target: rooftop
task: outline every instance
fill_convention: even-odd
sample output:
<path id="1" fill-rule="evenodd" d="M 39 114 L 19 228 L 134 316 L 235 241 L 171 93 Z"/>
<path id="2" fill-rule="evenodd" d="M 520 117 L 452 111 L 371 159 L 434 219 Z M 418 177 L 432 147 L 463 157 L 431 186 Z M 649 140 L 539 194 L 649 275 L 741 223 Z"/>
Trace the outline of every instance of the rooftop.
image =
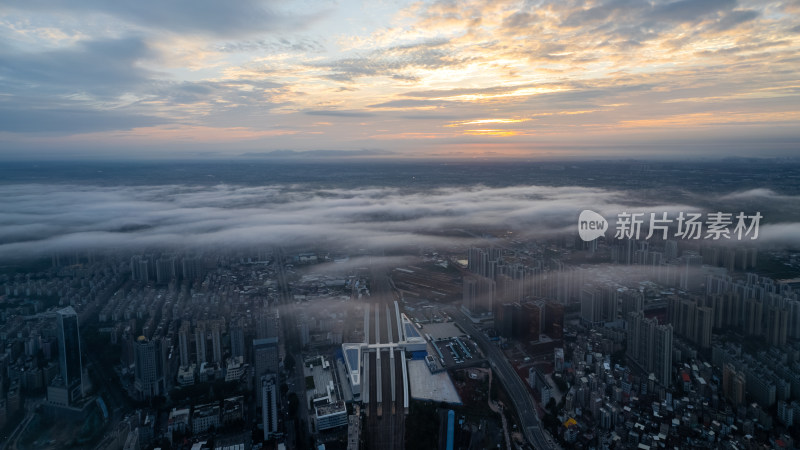
<path id="1" fill-rule="evenodd" d="M 318 417 L 334 414 L 338 414 L 343 412 L 346 413 L 347 409 L 343 401 L 338 401 L 333 403 L 322 405 L 316 407 L 316 413 Z"/>
<path id="2" fill-rule="evenodd" d="M 461 404 L 461 400 L 447 372 L 439 372 L 433 375 L 426 365 L 424 360 L 412 360 L 408 362 L 408 373 L 410 392 L 412 398 L 417 399 L 439 401 L 454 404 Z"/>

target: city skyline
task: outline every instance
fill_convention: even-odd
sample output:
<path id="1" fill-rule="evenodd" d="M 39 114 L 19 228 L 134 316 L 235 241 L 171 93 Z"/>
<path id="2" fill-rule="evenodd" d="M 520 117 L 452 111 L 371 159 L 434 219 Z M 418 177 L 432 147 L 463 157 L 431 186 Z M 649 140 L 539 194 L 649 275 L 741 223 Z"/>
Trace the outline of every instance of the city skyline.
<path id="1" fill-rule="evenodd" d="M 66 4 L 45 0 L 3 2 L 0 34 L 5 44 L 0 56 L 0 159 L 292 157 L 316 160 L 359 157 L 389 158 L 434 157 L 442 158 L 711 157 L 735 155 L 788 156 L 797 154 L 797 86 L 800 9 L 796 3 L 735 0 L 631 2 L 401 2 L 207 2 L 143 2 L 124 6 L 86 0 Z"/>

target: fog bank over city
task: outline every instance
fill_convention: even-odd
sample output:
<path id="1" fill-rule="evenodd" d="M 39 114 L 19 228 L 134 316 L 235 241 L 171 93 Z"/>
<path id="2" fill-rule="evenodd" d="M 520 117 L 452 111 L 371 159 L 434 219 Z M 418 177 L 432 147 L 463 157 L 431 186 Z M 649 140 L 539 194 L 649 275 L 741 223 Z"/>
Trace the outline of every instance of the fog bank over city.
<path id="1" fill-rule="evenodd" d="M 6 257 L 45 256 L 52 252 L 162 249 L 191 250 L 260 246 L 329 245 L 358 248 L 396 249 L 417 246 L 472 245 L 486 232 L 510 231 L 521 238 L 548 238 L 563 234 L 576 235 L 578 214 L 584 209 L 596 210 L 612 223 L 605 237 L 614 237 L 613 223 L 620 212 L 645 213 L 644 233 L 650 212 L 674 218 L 681 212 L 757 213 L 764 215 L 756 244 L 800 245 L 800 225 L 791 206 L 800 204 L 800 197 L 775 193 L 767 188 L 704 196 L 697 193 L 684 193 L 680 203 L 630 190 L 572 186 L 444 187 L 421 191 L 395 187 L 343 188 L 317 188 L 305 185 L 240 186 L 228 184 L 208 186 L 169 185 L 100 187 L 87 185 L 15 184 L 0 186 L 0 252 Z"/>

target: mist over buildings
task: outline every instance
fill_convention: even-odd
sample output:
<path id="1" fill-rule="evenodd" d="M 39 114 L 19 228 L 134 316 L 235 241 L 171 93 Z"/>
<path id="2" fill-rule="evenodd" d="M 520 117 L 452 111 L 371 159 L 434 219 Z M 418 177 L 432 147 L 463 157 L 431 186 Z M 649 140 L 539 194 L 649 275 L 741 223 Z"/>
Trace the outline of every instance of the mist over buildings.
<path id="1" fill-rule="evenodd" d="M 483 234 L 510 231 L 520 239 L 546 239 L 561 235 L 576 236 L 578 215 L 582 209 L 592 209 L 613 222 L 621 212 L 668 213 L 671 218 L 682 212 L 762 213 L 759 238 L 750 244 L 786 246 L 800 246 L 800 223 L 795 215 L 800 198 L 762 189 L 708 195 L 688 194 L 679 203 L 643 195 L 639 191 L 575 186 L 547 186 L 525 185 L 502 187 L 473 185 L 416 190 L 395 187 L 319 188 L 305 184 L 253 186 L 222 184 L 207 186 L 176 185 L 108 186 L 45 184 L 13 184 L 0 186 L 0 253 L 4 257 L 41 257 L 55 252 L 86 251 L 110 251 L 243 249 L 258 246 L 331 246 L 340 248 L 396 250 L 423 247 L 471 246 L 483 239 Z M 614 236 L 614 227 L 608 228 L 607 238 Z M 721 240 L 722 245 L 737 242 Z"/>

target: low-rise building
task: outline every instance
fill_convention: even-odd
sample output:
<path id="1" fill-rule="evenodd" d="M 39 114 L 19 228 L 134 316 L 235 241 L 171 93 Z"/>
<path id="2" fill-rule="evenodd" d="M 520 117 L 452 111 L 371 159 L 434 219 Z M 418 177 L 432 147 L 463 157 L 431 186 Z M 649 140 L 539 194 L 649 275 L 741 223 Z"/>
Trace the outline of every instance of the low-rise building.
<path id="1" fill-rule="evenodd" d="M 190 417 L 190 411 L 188 408 L 182 409 L 177 409 L 173 408 L 169 415 L 168 419 L 167 428 L 168 436 L 171 441 L 173 432 L 178 432 L 185 433 L 189 427 Z"/>
<path id="2" fill-rule="evenodd" d="M 347 407 L 343 401 L 337 401 L 337 402 L 319 405 L 315 406 L 315 415 L 317 430 L 320 431 L 348 425 Z"/>
<path id="3" fill-rule="evenodd" d="M 212 427 L 218 427 L 220 424 L 220 407 L 216 404 L 207 404 L 195 406 L 192 416 L 192 430 L 194 434 L 202 433 L 208 430 Z"/>
<path id="4" fill-rule="evenodd" d="M 189 386 L 195 384 L 195 377 L 196 365 L 192 364 L 188 366 L 178 368 L 177 382 L 179 386 Z"/>
<path id="5" fill-rule="evenodd" d="M 226 382 L 237 381 L 241 379 L 247 372 L 247 366 L 244 362 L 244 358 L 241 356 L 235 356 L 237 357 L 228 358 L 226 361 L 226 369 L 225 380 Z"/>

